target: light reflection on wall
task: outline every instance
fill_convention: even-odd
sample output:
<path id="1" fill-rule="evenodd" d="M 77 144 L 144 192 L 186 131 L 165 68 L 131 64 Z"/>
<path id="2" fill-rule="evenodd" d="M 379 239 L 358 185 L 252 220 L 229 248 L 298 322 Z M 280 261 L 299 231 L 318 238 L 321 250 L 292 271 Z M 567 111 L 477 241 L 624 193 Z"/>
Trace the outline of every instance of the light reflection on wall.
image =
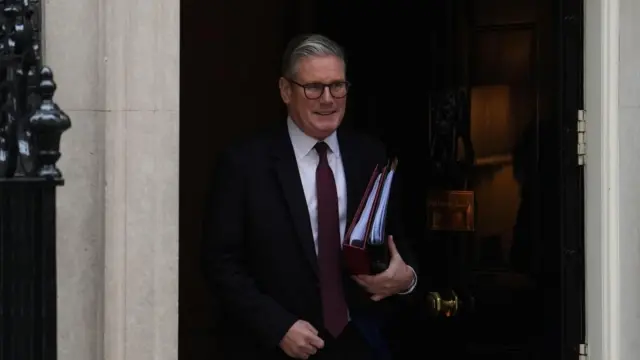
<path id="1" fill-rule="evenodd" d="M 477 202 L 476 223 L 476 260 L 489 257 L 495 259 L 500 259 L 498 263 L 508 264 L 508 256 L 513 238 L 512 234 L 520 201 L 518 184 L 513 176 L 512 152 L 518 132 L 517 125 L 513 118 L 513 101 L 510 87 L 506 85 L 475 86 L 471 91 L 471 138 L 476 155 L 476 173 L 480 176 L 476 178 L 474 189 Z"/>

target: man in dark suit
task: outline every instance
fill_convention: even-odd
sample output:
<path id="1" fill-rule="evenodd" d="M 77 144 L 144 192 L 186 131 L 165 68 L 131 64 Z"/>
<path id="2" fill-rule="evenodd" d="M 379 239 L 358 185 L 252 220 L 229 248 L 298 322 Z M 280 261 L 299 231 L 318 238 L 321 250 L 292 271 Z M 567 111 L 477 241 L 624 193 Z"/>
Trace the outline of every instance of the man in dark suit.
<path id="1" fill-rule="evenodd" d="M 340 255 L 340 248 L 347 226 L 353 217 L 375 165 L 387 163 L 382 143 L 338 128 L 344 116 L 348 88 L 343 51 L 336 43 L 318 34 L 295 38 L 288 47 L 283 60 L 283 75 L 279 82 L 280 92 L 289 114 L 286 124 L 230 147 L 220 155 L 214 179 L 204 250 L 206 270 L 222 309 L 219 340 L 229 359 L 317 359 L 371 359 L 386 352 L 379 328 L 384 314 L 416 287 L 417 277 L 406 242 L 402 238 L 397 209 L 391 209 L 387 228 L 393 236 L 388 241 L 391 258 L 388 270 L 377 275 L 349 276 L 344 269 Z"/>

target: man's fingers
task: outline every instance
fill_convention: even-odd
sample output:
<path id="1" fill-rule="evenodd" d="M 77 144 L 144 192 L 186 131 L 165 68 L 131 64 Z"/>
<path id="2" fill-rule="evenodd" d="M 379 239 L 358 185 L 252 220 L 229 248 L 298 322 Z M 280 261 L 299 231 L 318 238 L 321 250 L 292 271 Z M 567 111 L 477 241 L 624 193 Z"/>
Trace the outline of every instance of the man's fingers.
<path id="1" fill-rule="evenodd" d="M 314 348 L 315 349 L 322 349 L 324 346 L 324 341 L 319 337 L 315 335 L 314 335 L 310 337 L 309 342 Z"/>
<path id="2" fill-rule="evenodd" d="M 313 355 L 317 352 L 317 348 L 310 344 L 306 344 L 301 350 L 303 354 L 304 355 L 308 357 L 308 356 Z"/>
<path id="3" fill-rule="evenodd" d="M 304 323 L 303 321 L 304 326 L 314 335 L 317 335 L 318 333 L 318 331 L 309 323 L 305 321 Z"/>
<path id="4" fill-rule="evenodd" d="M 318 349 L 322 349 L 324 346 L 324 341 L 316 335 L 311 333 L 308 333 L 305 340 L 304 344 L 299 346 L 298 351 L 298 357 L 303 359 L 307 359 L 308 357 L 317 353 Z"/>
<path id="5" fill-rule="evenodd" d="M 364 286 L 366 286 L 370 277 L 371 276 L 361 275 L 357 275 L 359 276 L 354 276 L 352 277 L 354 281 L 356 281 L 359 285 Z"/>

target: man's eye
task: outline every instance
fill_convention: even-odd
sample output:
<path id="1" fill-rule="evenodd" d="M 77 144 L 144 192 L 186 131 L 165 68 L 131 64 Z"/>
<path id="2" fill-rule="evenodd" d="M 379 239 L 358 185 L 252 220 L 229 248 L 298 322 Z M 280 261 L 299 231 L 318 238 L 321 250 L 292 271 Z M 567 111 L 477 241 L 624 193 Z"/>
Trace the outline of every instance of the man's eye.
<path id="1" fill-rule="evenodd" d="M 317 91 L 322 90 L 324 86 L 321 84 L 309 84 L 305 87 L 310 90 Z"/>

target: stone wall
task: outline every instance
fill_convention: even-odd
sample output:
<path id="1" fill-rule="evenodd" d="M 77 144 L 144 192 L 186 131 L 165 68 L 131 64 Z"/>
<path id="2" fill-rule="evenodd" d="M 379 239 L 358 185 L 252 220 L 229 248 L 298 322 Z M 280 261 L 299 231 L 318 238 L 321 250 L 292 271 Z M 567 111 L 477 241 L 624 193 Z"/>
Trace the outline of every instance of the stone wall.
<path id="1" fill-rule="evenodd" d="M 58 87 L 56 100 L 72 119 L 73 127 L 63 137 L 61 166 L 67 183 L 59 192 L 58 223 L 59 355 L 66 360 L 108 359 L 113 360 L 176 359 L 178 324 L 178 191 L 179 102 L 179 0 L 58 0 L 44 2 L 44 61 L 53 68 Z"/>

